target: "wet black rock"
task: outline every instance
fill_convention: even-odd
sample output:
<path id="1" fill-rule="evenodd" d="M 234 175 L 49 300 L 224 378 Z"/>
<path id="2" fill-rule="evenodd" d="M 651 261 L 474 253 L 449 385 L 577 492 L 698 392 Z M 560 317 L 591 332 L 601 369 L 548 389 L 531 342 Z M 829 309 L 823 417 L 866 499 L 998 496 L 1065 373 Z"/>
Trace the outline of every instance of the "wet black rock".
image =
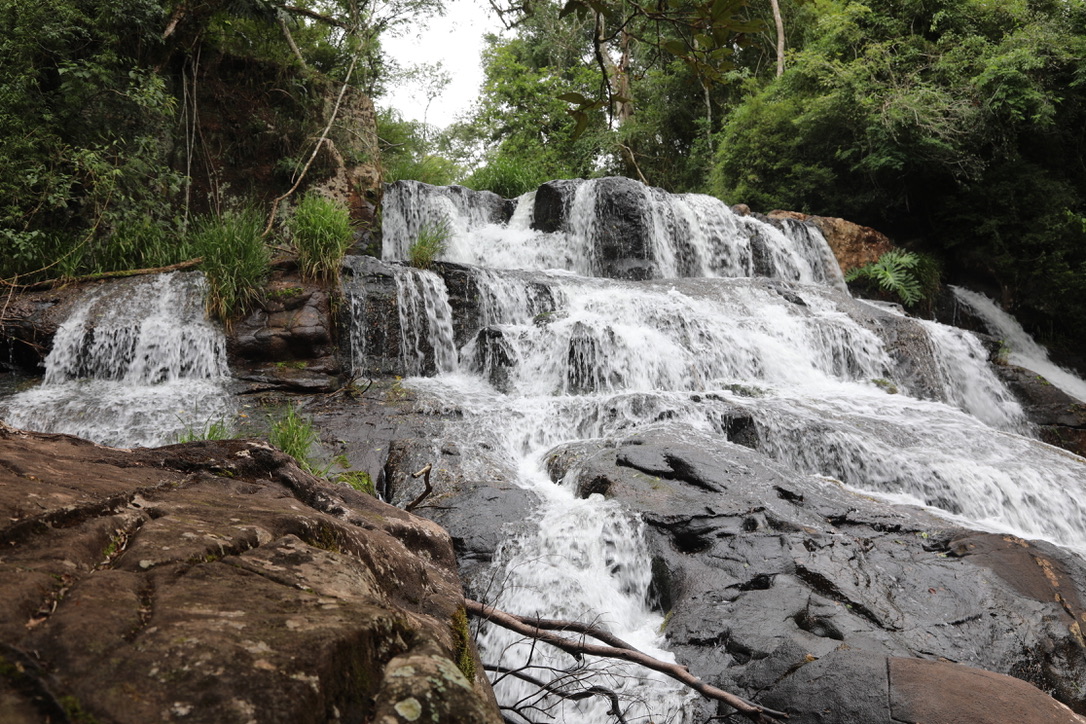
<path id="1" fill-rule="evenodd" d="M 855 679 L 855 672 L 836 666 L 845 654 L 865 657 L 884 681 L 870 690 L 873 703 L 886 707 L 886 659 L 945 660 L 1025 679 L 1080 712 L 1086 711 L 1086 645 L 1081 634 L 1086 568 L 1078 558 L 1046 543 L 965 530 L 918 509 L 895 506 L 852 493 L 834 481 L 789 472 L 754 451 L 684 429 L 644 433 L 613 445 L 577 443 L 556 449 L 548 458 L 551 476 L 575 481 L 580 494 L 604 493 L 641 513 L 655 561 L 654 595 L 668 616 L 666 632 L 671 650 L 699 676 L 716 685 L 754 697 L 767 690 L 779 693 L 764 703 L 790 711 L 799 722 L 875 722 L 892 720 L 848 715 L 850 706 L 866 707 L 860 693 L 835 689 L 825 677 Z M 821 681 L 825 707 L 804 693 Z M 837 718 L 820 718 L 815 709 L 842 712 Z M 817 670 L 807 668 L 824 659 L 819 675 L 799 685 Z"/>

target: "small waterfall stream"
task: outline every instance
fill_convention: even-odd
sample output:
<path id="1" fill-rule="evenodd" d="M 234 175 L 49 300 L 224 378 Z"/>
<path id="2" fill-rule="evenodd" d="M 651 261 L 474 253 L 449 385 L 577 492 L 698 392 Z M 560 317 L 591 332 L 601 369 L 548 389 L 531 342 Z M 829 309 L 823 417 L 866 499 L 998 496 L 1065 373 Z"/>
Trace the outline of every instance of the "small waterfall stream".
<path id="1" fill-rule="evenodd" d="M 598 495 L 582 500 L 543 472 L 545 454 L 559 443 L 616 436 L 658 425 L 680 426 L 725 440 L 735 409 L 746 410 L 755 426 L 761 452 L 805 472 L 832 477 L 859 491 L 925 506 L 971 525 L 1047 539 L 1086 553 L 1085 460 L 1025 437 L 1023 411 L 988 367 L 983 348 L 972 334 L 858 303 L 847 295 L 825 240 L 809 226 L 788 221 L 781 228 L 735 214 L 717 200 L 694 195 L 672 196 L 637 185 L 638 224 L 652 230 L 630 263 L 609 261 L 600 181 L 579 182 L 565 197 L 565 220 L 549 231 L 538 230 L 536 193 L 519 198 L 510 212 L 496 196 L 402 182 L 389 188 L 385 198 L 385 260 L 401 260 L 421 224 L 447 219 L 454 233 L 442 259 L 468 265 L 477 298 L 479 329 L 457 350 L 447 291 L 431 273 L 397 267 L 404 360 L 413 375 L 424 368 L 420 356 L 431 347 L 436 376 L 410 378 L 424 409 L 455 410 L 465 417 L 455 440 L 482 472 L 499 457 L 539 499 L 536 533 L 508 542 L 495 563 L 496 605 L 528 615 L 598 620 L 619 636 L 663 657 L 660 618 L 648 605 L 648 568 L 636 518 Z M 670 682 L 621 666 L 608 669 L 606 685 L 628 697 L 627 721 L 688 721 L 690 698 Z M 480 639 L 487 658 L 513 668 L 541 654 L 556 671 L 571 665 L 566 655 L 530 651 L 502 631 L 490 629 Z M 563 722 L 604 722 L 610 702 L 596 698 L 577 702 L 533 701 Z M 522 702 L 539 689 L 506 676 L 496 689 L 502 702 Z"/>
<path id="2" fill-rule="evenodd" d="M 990 298 L 967 289 L 952 286 L 951 290 L 959 303 L 969 308 L 982 320 L 990 334 L 999 338 L 1007 351 L 1007 361 L 1041 375 L 1050 383 L 1076 399 L 1086 403 L 1086 382 L 1073 373 L 1051 361 L 1047 351 L 1032 338 L 1013 317 L 1005 312 Z"/>
<path id="3" fill-rule="evenodd" d="M 225 387 L 228 376 L 223 332 L 205 320 L 203 276 L 193 273 L 175 273 L 128 280 L 87 295 L 58 329 L 47 361 L 42 385 L 0 401 L 0 417 L 15 426 L 41 431 L 73 434 L 99 443 L 117 446 L 153 446 L 174 442 L 178 434 L 190 428 L 199 429 L 230 414 L 231 406 Z"/>

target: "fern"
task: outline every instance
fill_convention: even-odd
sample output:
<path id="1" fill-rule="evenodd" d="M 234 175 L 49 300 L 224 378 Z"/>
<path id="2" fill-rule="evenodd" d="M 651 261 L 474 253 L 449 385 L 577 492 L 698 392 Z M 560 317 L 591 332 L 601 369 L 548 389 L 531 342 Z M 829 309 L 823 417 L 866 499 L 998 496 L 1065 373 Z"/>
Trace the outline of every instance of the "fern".
<path id="1" fill-rule="evenodd" d="M 882 254 L 877 261 L 853 269 L 846 274 L 845 281 L 850 282 L 866 280 L 875 284 L 882 290 L 895 296 L 906 306 L 914 305 L 925 297 L 924 290 L 920 276 L 922 261 L 921 256 L 913 252 L 895 249 Z"/>

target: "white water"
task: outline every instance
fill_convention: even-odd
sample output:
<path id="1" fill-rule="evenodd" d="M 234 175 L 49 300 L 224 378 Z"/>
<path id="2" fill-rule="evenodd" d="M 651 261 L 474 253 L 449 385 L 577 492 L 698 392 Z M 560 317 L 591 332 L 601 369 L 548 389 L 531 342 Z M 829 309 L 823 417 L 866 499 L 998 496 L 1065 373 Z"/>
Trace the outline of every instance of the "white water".
<path id="1" fill-rule="evenodd" d="M 414 330 L 429 329 L 437 376 L 407 381 L 419 392 L 421 408 L 464 416 L 455 433 L 469 474 L 505 470 L 539 498 L 536 532 L 509 542 L 495 563 L 496 605 L 527 614 L 601 621 L 617 635 L 663 657 L 659 617 L 647 607 L 648 568 L 639 522 L 614 503 L 595 496 L 583 501 L 540 471 L 547 451 L 564 442 L 622 436 L 653 425 L 685 426 L 707 436 L 725 436 L 727 414 L 745 408 L 755 422 L 762 452 L 803 472 L 835 478 L 860 491 L 923 505 L 979 527 L 1047 539 L 1086 553 L 1086 460 L 1017 434 L 1023 427 L 1022 410 L 988 367 L 983 349 L 973 334 L 858 304 L 841 291 L 835 274 L 819 274 L 829 253 L 821 237 L 798 225 L 786 234 L 754 227 L 755 220 L 721 214 L 702 197 L 669 197 L 644 191 L 657 231 L 654 254 L 663 275 L 701 277 L 628 283 L 592 277 L 595 190 L 584 182 L 573 197 L 566 230 L 545 235 L 528 229 L 530 196 L 522 198 L 508 226 L 479 222 L 480 214 L 458 216 L 447 259 L 491 267 L 472 271 L 485 332 L 456 351 L 439 284 L 419 281 L 418 272 L 397 272 L 411 313 L 429 316 L 405 322 Z M 616 667 L 602 684 L 628 695 L 628 721 L 689 721 L 690 698 L 674 685 L 629 667 Z M 480 642 L 487 659 L 511 667 L 525 663 L 530 651 L 505 631 L 485 630 Z M 563 722 L 606 722 L 607 701 L 597 698 L 575 703 L 531 700 Z M 781 281 L 753 279 L 753 231 L 786 240 L 765 245 L 773 261 L 762 269 Z M 418 186 L 410 191 L 415 215 L 462 213 Z M 496 688 L 502 703 L 522 702 L 538 688 L 506 677 Z M 534 651 L 535 661 L 563 671 L 575 663 L 563 653 Z M 400 258 L 404 238 L 386 234 L 386 258 Z M 933 361 L 899 380 L 902 358 Z M 407 334 L 401 351 L 410 362 L 424 347 Z M 908 330 L 904 346 L 892 330 Z M 409 296 L 417 292 L 435 299 L 421 302 Z"/>
<path id="2" fill-rule="evenodd" d="M 1012 316 L 1003 311 L 993 300 L 981 294 L 959 287 L 951 287 L 957 300 L 968 307 L 982 320 L 990 334 L 1001 339 L 1007 351 L 1007 361 L 1011 364 L 1033 371 L 1064 392 L 1082 402 L 1086 402 L 1086 380 L 1051 361 L 1047 350 L 1033 339 Z"/>
<path id="3" fill-rule="evenodd" d="M 412 243 L 424 225 L 447 221 L 451 234 L 446 251 L 437 258 L 494 269 L 563 270 L 586 276 L 600 276 L 599 250 L 594 247 L 599 231 L 600 188 L 605 180 L 595 179 L 579 183 L 573 195 L 562 230 L 546 234 L 532 229 L 535 192 L 519 197 L 509 223 L 495 223 L 490 212 L 492 199 L 465 194 L 462 189 L 430 187 L 416 182 L 400 182 L 388 188 L 385 202 L 383 256 L 386 260 L 406 260 Z M 650 232 L 651 259 L 656 264 L 655 278 L 694 277 L 743 277 L 755 275 L 758 264 L 766 267 L 764 276 L 794 281 L 827 283 L 844 289 L 841 273 L 818 229 L 791 221 L 782 222 L 785 231 L 751 217 L 737 215 L 718 198 L 697 194 L 674 195 L 630 182 L 638 190 L 643 217 L 640 221 Z"/>
<path id="4" fill-rule="evenodd" d="M 0 416 L 13 426 L 34 430 L 72 434 L 105 444 L 121 446 L 150 446 L 173 442 L 179 434 L 189 429 L 197 430 L 228 416 L 232 408 L 224 387 L 228 376 L 224 335 L 204 318 L 202 276 L 193 273 L 160 275 L 112 285 L 104 291 L 89 293 L 57 331 L 41 385 L 0 402 Z"/>

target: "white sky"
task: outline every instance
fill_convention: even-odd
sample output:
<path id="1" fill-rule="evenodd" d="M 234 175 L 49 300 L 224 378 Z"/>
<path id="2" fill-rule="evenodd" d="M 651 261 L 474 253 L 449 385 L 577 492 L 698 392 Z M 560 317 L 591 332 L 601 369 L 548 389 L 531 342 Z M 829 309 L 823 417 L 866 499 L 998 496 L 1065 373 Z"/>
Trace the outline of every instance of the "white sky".
<path id="1" fill-rule="evenodd" d="M 480 60 L 484 33 L 499 33 L 502 24 L 493 16 L 487 0 L 446 0 L 446 15 L 431 19 L 428 27 L 413 28 L 400 37 L 383 36 L 382 43 L 384 50 L 405 68 L 415 64 L 441 62 L 452 77 L 452 81 L 441 96 L 434 100 L 424 120 L 426 99 L 417 86 L 389 87 L 387 93 L 377 101 L 380 106 L 398 108 L 406 119 L 427 122 L 438 127 L 445 127 L 470 108 L 471 103 L 476 99 L 483 76 Z"/>

